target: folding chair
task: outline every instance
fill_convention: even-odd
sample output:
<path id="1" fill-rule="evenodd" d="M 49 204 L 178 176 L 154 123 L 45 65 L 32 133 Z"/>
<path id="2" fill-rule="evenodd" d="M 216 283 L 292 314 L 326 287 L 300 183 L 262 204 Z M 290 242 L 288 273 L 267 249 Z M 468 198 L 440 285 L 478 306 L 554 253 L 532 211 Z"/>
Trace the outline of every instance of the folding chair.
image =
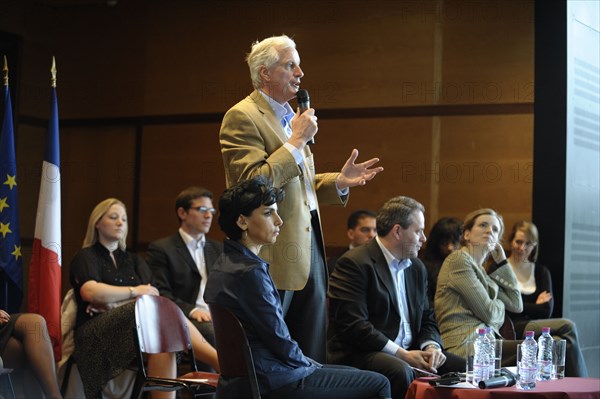
<path id="1" fill-rule="evenodd" d="M 240 399 L 244 398 L 261 399 L 251 351 L 244 329 L 237 318 L 231 311 L 224 307 L 217 304 L 209 304 L 216 340 L 216 346 L 221 374 L 223 381 L 229 379 L 239 379 L 242 392 L 236 392 L 234 397 L 229 397 L 222 394 L 218 387 L 217 391 L 217 398 L 222 399 Z"/>
<path id="2" fill-rule="evenodd" d="M 135 334 L 138 345 L 137 357 L 138 361 L 138 372 L 131 399 L 138 399 L 143 391 L 173 391 L 186 390 L 192 398 L 199 396 L 212 396 L 215 392 L 219 377 L 218 374 L 198 371 L 185 316 L 176 304 L 167 298 L 158 296 L 142 295 L 136 301 L 135 308 L 136 330 Z M 174 353 L 186 351 L 190 361 L 191 372 L 176 378 L 148 377 L 143 354 Z"/>
<path id="3" fill-rule="evenodd" d="M 13 370 L 14 369 L 3 368 L 3 362 L 1 356 L 0 358 L 0 376 L 6 379 L 7 382 L 9 387 L 10 391 L 12 394 L 13 399 L 16 399 L 16 397 L 10 374 Z M 3 397 L 1 393 L 0 392 L 0 397 Z"/>

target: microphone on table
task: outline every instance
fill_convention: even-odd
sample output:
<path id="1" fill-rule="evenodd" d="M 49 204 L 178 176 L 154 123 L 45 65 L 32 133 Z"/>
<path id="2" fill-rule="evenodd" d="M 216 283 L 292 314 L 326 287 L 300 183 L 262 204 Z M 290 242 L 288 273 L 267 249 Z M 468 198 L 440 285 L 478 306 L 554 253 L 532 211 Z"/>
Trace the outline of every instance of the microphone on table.
<path id="1" fill-rule="evenodd" d="M 310 108 L 310 98 L 307 90 L 301 89 L 299 89 L 296 97 L 300 114 L 301 114 Z M 314 137 L 309 141 L 308 140 L 307 144 L 315 144 Z"/>
<path id="2" fill-rule="evenodd" d="M 516 384 L 516 376 L 512 373 L 505 369 L 502 369 L 502 375 L 498 377 L 494 377 L 489 379 L 480 381 L 478 385 L 480 389 L 485 389 L 503 387 L 508 387 L 512 386 Z"/>

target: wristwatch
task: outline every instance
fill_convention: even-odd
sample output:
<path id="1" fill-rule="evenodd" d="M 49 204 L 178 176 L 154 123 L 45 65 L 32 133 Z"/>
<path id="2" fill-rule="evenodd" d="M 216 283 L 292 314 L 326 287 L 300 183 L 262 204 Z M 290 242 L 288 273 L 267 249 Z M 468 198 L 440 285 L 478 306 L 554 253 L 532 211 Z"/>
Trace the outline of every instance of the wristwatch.
<path id="1" fill-rule="evenodd" d="M 437 350 L 441 350 L 441 346 L 436 343 L 431 343 L 427 345 L 422 349 L 425 351 L 426 351 L 430 348 L 433 348 Z"/>

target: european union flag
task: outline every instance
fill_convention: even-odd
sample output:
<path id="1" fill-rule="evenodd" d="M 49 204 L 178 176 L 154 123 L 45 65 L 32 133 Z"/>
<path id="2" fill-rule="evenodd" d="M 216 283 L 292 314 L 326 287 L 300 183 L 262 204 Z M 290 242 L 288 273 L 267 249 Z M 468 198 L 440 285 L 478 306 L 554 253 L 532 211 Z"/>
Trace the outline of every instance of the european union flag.
<path id="1" fill-rule="evenodd" d="M 22 283 L 23 276 L 21 248 L 18 213 L 17 176 L 11 101 L 8 83 L 7 71 L 5 68 L 4 85 L 4 114 L 2 126 L 0 133 L 0 274 L 2 278 L 0 282 L 0 307 L 10 313 L 15 313 L 19 311 L 23 294 Z"/>

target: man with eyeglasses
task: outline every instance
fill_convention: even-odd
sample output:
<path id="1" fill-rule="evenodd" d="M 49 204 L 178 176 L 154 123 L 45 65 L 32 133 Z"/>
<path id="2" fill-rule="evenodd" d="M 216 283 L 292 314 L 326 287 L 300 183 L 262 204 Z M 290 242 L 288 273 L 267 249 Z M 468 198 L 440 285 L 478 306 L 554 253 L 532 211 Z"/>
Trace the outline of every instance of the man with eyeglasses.
<path id="1" fill-rule="evenodd" d="M 198 329 L 210 344 L 215 345 L 214 333 L 211 316 L 207 305 L 203 297 L 208 274 L 222 252 L 222 244 L 205 237 L 210 229 L 215 211 L 212 201 L 213 195 L 209 190 L 199 187 L 188 187 L 177 196 L 175 203 L 175 211 L 180 224 L 178 233 L 158 240 L 150 244 L 148 250 L 148 263 L 153 273 L 155 280 L 155 285 L 159 290 L 160 294 L 174 301 Z"/>

